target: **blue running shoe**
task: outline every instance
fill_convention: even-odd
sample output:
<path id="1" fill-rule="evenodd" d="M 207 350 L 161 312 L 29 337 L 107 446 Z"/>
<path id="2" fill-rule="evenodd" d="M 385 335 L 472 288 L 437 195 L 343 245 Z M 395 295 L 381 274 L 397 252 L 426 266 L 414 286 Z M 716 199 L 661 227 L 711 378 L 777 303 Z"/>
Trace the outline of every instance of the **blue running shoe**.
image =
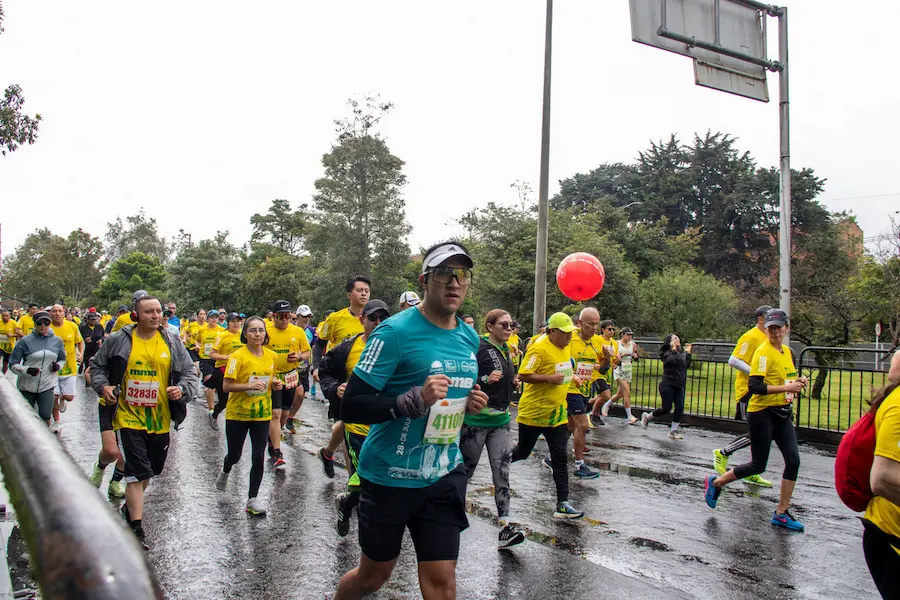
<path id="1" fill-rule="evenodd" d="M 794 531 L 804 531 L 805 529 L 804 525 L 792 516 L 789 511 L 785 511 L 785 513 L 781 514 L 774 512 L 771 521 L 772 525 L 782 527 Z"/>
<path id="2" fill-rule="evenodd" d="M 714 482 L 717 477 L 718 476 L 714 474 L 707 477 L 705 481 L 705 498 L 707 505 L 711 508 L 716 508 L 717 502 L 721 492 L 721 488 L 715 487 Z"/>

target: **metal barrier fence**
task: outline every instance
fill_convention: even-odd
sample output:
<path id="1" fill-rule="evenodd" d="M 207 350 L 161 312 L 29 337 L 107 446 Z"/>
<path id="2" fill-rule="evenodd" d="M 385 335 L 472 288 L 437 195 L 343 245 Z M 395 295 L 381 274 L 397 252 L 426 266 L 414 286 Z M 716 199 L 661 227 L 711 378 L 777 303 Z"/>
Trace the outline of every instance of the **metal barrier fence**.
<path id="1" fill-rule="evenodd" d="M 796 405 L 796 425 L 799 429 L 844 432 L 867 410 L 872 391 L 885 385 L 892 351 L 869 348 L 838 348 L 809 346 L 795 351 L 799 374 L 810 377 L 810 386 L 798 398 Z M 692 364 L 688 371 L 684 413 L 688 415 L 717 419 L 732 420 L 735 412 L 734 379 L 737 373 L 727 363 L 735 344 L 724 342 L 699 342 L 692 345 Z M 646 408 L 656 408 L 662 405 L 657 388 L 663 370 L 659 355 L 662 340 L 636 340 L 642 352 L 634 366 L 631 388 L 631 401 L 633 405 Z"/>
<path id="2" fill-rule="evenodd" d="M 892 354 L 891 350 L 809 346 L 800 351 L 799 364 L 799 374 L 808 376 L 810 380 L 806 390 L 798 395 L 796 406 L 796 423 L 798 427 L 839 432 L 845 431 L 868 410 L 868 404 L 873 392 L 887 384 L 887 374 Z M 882 368 L 876 370 L 876 364 Z"/>
<path id="3" fill-rule="evenodd" d="M 134 536 L 78 468 L 7 378 L 0 377 L 0 462 L 8 491 L 31 558 L 43 599 L 63 598 L 81 600 L 137 600 L 162 599 L 163 595 Z"/>

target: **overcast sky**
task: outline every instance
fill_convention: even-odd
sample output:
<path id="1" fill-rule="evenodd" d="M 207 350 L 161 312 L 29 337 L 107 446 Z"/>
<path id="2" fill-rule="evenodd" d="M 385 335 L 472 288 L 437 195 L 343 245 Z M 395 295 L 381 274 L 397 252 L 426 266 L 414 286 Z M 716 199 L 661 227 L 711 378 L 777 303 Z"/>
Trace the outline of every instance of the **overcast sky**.
<path id="1" fill-rule="evenodd" d="M 39 225 L 64 236 L 77 226 L 102 237 L 107 222 L 144 208 L 168 237 L 183 228 L 199 241 L 227 228 L 236 244 L 250 238 L 249 215 L 265 211 L 273 198 L 286 198 L 295 205 L 311 200 L 314 180 L 322 175 L 321 158 L 334 140 L 333 120 L 347 114 L 346 99 L 374 92 L 397 106 L 381 127 L 394 154 L 406 161 L 406 198 L 413 250 L 448 235 L 445 225 L 470 208 L 492 201 L 516 202 L 511 183 L 519 178 L 538 188 L 544 16 L 543 0 L 498 0 L 445 3 L 407 0 L 305 2 L 296 0 L 159 2 L 4 0 L 6 32 L 0 36 L 0 88 L 16 82 L 25 90 L 27 112 L 43 114 L 38 142 L 0 159 L 0 198 L 4 255 L 12 251 Z M 630 161 L 651 142 L 675 133 L 683 139 L 707 130 L 728 132 L 764 166 L 778 165 L 777 76 L 769 76 L 769 105 L 694 86 L 691 60 L 632 42 L 627 0 L 557 0 L 554 27 L 551 196 L 559 180 L 606 162 Z M 871 2 L 861 11 L 834 0 L 791 0 L 790 12 L 792 167 L 810 167 L 828 180 L 822 199 L 830 209 L 853 210 L 867 238 L 887 231 L 887 216 L 900 208 L 897 145 L 899 130 L 895 32 L 900 10 L 896 2 Z"/>

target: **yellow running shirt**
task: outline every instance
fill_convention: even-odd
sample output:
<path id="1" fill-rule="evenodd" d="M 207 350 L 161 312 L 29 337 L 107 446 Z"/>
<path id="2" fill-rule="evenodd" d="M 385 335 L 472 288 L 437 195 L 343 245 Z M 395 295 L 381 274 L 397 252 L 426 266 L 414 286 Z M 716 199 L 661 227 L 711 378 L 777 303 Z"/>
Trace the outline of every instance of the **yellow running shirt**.
<path id="1" fill-rule="evenodd" d="M 127 325 L 134 323 L 131 318 L 130 313 L 125 313 L 117 317 L 115 321 L 111 330 L 111 333 L 118 331 Z"/>
<path id="2" fill-rule="evenodd" d="M 199 358 L 209 360 L 210 358 L 209 353 L 213 348 L 218 337 L 222 333 L 222 329 L 216 325 L 208 323 L 199 329 L 196 338 L 196 342 Z"/>
<path id="3" fill-rule="evenodd" d="M 226 420 L 241 421 L 270 421 L 272 417 L 272 378 L 274 377 L 277 354 L 268 348 L 263 348 L 262 356 L 257 357 L 245 346 L 236 350 L 229 358 L 224 377 L 240 384 L 246 384 L 260 379 L 266 383 L 266 389 L 262 391 L 230 392 L 226 408 Z"/>
<path id="4" fill-rule="evenodd" d="M 185 345 L 188 350 L 192 350 L 196 349 L 196 339 L 201 326 L 201 324 L 196 321 L 192 321 L 184 328 Z"/>
<path id="5" fill-rule="evenodd" d="M 233 333 L 227 330 L 220 334 L 214 344 L 213 349 L 216 353 L 224 355 L 230 355 L 245 345 L 240 340 L 241 332 Z M 223 367 L 227 365 L 229 359 L 217 359 L 215 363 L 215 367 Z"/>
<path id="6" fill-rule="evenodd" d="M 63 377 L 76 375 L 77 369 L 76 344 L 83 342 L 78 326 L 73 322 L 64 320 L 62 324 L 58 326 L 51 323 L 50 327 L 54 334 L 63 340 L 66 356 L 66 365 L 59 371 L 58 376 Z"/>
<path id="7" fill-rule="evenodd" d="M 521 358 L 521 352 L 519 348 L 520 340 L 519 336 L 515 333 L 512 333 L 509 338 L 507 342 L 508 347 L 509 347 L 512 364 L 516 367 L 520 364 Z"/>
<path id="8" fill-rule="evenodd" d="M 32 316 L 26 313 L 20 317 L 19 322 L 19 326 L 22 331 L 23 335 L 29 335 L 33 330 L 35 325 Z"/>
<path id="9" fill-rule="evenodd" d="M 887 396 L 877 410 L 875 418 L 876 442 L 875 455 L 887 458 L 896 462 L 900 462 L 900 386 Z M 900 537 L 900 508 L 889 500 L 879 496 L 875 496 L 870 500 L 864 516 L 884 532 Z M 900 548 L 893 548 L 900 555 Z"/>
<path id="10" fill-rule="evenodd" d="M 754 354 L 758 347 L 768 339 L 765 333 L 756 327 L 753 327 L 740 337 L 731 356 L 739 359 L 750 365 L 752 362 Z M 749 394 L 749 374 L 738 371 L 735 380 L 735 386 L 736 402 L 739 402 Z"/>
<path id="11" fill-rule="evenodd" d="M 564 376 L 564 384 L 536 383 L 524 383 L 524 390 L 519 402 L 517 423 L 539 427 L 554 427 L 568 423 L 566 397 L 574 371 L 571 362 L 569 347 L 560 349 L 552 343 L 548 336 L 543 335 L 528 347 L 518 374 L 529 374 L 552 375 L 560 373 Z"/>
<path id="12" fill-rule="evenodd" d="M 349 381 L 349 379 L 360 358 L 362 352 L 366 344 L 364 340 L 364 336 L 360 335 L 354 342 L 348 355 L 345 367 L 345 381 Z M 363 436 L 368 436 L 370 425 L 345 423 L 345 430 L 352 433 Z"/>
<path id="13" fill-rule="evenodd" d="M 107 313 L 107 314 L 101 316 L 100 319 L 100 324 L 104 329 L 105 330 L 107 324 L 112 318 L 112 316 Z"/>
<path id="14" fill-rule="evenodd" d="M 364 328 L 358 316 L 350 312 L 349 308 L 345 308 L 329 315 L 321 326 L 321 330 L 319 334 L 319 339 L 327 341 L 326 352 L 347 339 L 353 336 L 364 332 Z"/>
<path id="15" fill-rule="evenodd" d="M 763 376 L 766 385 L 775 386 L 781 386 L 787 382 L 796 380 L 798 376 L 797 371 L 793 363 L 790 348 L 783 344 L 780 352 L 767 340 L 758 347 L 752 358 L 750 377 Z M 793 394 L 782 393 L 763 395 L 753 395 L 749 401 L 748 412 L 757 412 L 769 407 L 785 406 L 794 402 Z"/>
<path id="16" fill-rule="evenodd" d="M 575 373 L 583 382 L 579 388 L 573 380 L 570 384 L 567 394 L 577 394 L 587 397 L 591 397 L 591 383 L 595 378 L 596 371 L 593 366 L 602 361 L 602 345 L 598 344 L 595 336 L 586 342 L 582 339 L 577 330 L 572 332 L 569 348 L 570 354 L 575 366 Z"/>
<path id="17" fill-rule="evenodd" d="M 295 381 L 290 381 L 294 377 L 293 373 L 301 364 L 299 360 L 295 362 L 288 362 L 288 354 L 293 353 L 302 353 L 311 350 L 304 329 L 289 323 L 286 328 L 282 330 L 277 329 L 274 325 L 266 328 L 269 340 L 266 346 L 277 354 L 278 359 L 276 365 L 275 371 L 280 380 L 290 388 L 296 387 L 299 383 L 299 378 Z M 290 376 L 285 379 L 285 375 Z"/>
<path id="18" fill-rule="evenodd" d="M 143 430 L 149 433 L 167 433 L 170 429 L 170 412 L 166 389 L 170 378 L 171 360 L 168 346 L 159 331 L 151 340 L 144 340 L 132 329 L 132 347 L 125 374 L 122 380 L 118 406 L 116 410 L 113 425 L 114 430 L 126 429 Z"/>
<path id="19" fill-rule="evenodd" d="M 616 340 L 612 338 L 608 340 L 599 334 L 592 337 L 594 342 L 601 354 L 601 360 L 603 351 L 602 346 L 611 346 L 610 365 L 606 372 L 594 371 L 594 375 L 592 377 L 592 381 L 602 379 L 608 383 L 612 383 L 612 373 L 618 362 L 615 358 L 615 355 L 619 352 Z"/>
<path id="20" fill-rule="evenodd" d="M 5 323 L 0 320 L 0 350 L 9 354 L 13 351 L 16 341 L 16 329 L 19 328 L 19 324 L 11 318 Z"/>

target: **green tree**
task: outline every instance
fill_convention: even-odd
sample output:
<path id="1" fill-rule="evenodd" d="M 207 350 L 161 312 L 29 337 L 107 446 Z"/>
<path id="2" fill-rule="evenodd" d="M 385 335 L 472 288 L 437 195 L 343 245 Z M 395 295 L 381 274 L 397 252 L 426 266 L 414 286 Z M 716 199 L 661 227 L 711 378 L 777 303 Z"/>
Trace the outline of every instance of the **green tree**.
<path id="1" fill-rule="evenodd" d="M 166 240 L 159 233 L 156 219 L 147 217 L 142 207 L 137 214 L 126 217 L 124 224 L 120 216 L 115 221 L 107 224 L 105 240 L 105 259 L 110 263 L 135 252 L 140 252 L 158 258 L 161 263 L 165 263 L 169 256 L 169 246 Z"/>
<path id="2" fill-rule="evenodd" d="M 154 295 L 159 296 L 165 288 L 166 278 L 166 271 L 158 257 L 139 252 L 133 252 L 113 262 L 99 286 L 94 292 L 94 297 L 97 305 L 113 312 L 117 305 L 130 303 L 133 293 L 139 289 L 143 289 Z"/>
<path id="3" fill-rule="evenodd" d="M 316 315 L 322 315 L 326 307 L 313 303 L 312 282 L 316 279 L 312 274 L 312 262 L 309 256 L 297 257 L 285 253 L 269 257 L 247 270 L 241 286 L 240 305 L 249 314 L 264 314 L 276 300 L 283 299 L 288 300 L 295 307 L 301 304 L 310 305 Z"/>
<path id="4" fill-rule="evenodd" d="M 3 98 L 0 102 L 0 154 L 4 155 L 17 149 L 24 144 L 34 144 L 37 138 L 39 124 L 42 119 L 41 115 L 37 114 L 33 117 L 23 113 L 23 107 L 25 100 L 20 86 L 13 84 L 6 88 Z M 4 32 L 3 24 L 4 14 L 2 4 L 0 1 L 0 35 Z"/>
<path id="5" fill-rule="evenodd" d="M 231 309 L 237 308 L 241 290 L 245 257 L 240 250 L 229 242 L 227 232 L 218 232 L 213 239 L 201 241 L 194 246 L 185 248 L 168 266 L 169 282 L 167 289 L 168 297 L 187 309 L 195 310 L 222 306 Z"/>
<path id="6" fill-rule="evenodd" d="M 715 338 L 731 338 L 738 333 L 736 316 L 737 298 L 733 287 L 693 267 L 684 266 L 670 268 L 663 272 L 655 274 L 640 283 L 639 288 L 640 304 L 642 308 L 642 330 L 660 335 L 676 332 L 686 341 Z"/>
<path id="7" fill-rule="evenodd" d="M 301 204 L 297 210 L 292 210 L 289 201 L 282 199 L 274 199 L 271 204 L 266 214 L 254 214 L 250 221 L 253 228 L 250 241 L 252 253 L 264 257 L 275 252 L 280 252 L 291 256 L 298 257 L 304 254 L 306 237 L 309 224 L 309 208 L 307 204 Z"/>

